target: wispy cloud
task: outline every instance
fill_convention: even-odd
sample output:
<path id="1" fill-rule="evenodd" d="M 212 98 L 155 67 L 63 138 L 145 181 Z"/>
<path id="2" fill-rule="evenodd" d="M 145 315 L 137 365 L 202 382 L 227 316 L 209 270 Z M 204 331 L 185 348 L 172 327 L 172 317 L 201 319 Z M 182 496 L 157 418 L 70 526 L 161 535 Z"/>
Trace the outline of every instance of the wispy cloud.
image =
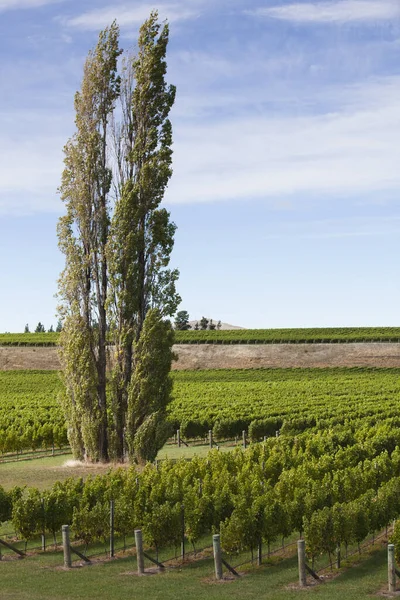
<path id="1" fill-rule="evenodd" d="M 62 149 L 68 137 L 68 133 L 66 123 L 70 123 L 72 115 L 66 114 L 57 114 L 42 110 L 34 110 L 30 111 L 21 109 L 10 112 L 2 112 L 0 116 L 0 214 L 26 214 L 38 212 L 60 212 L 62 205 L 57 195 L 58 188 L 63 167 L 63 154 Z M 29 130 L 29 137 L 25 134 Z"/>
<path id="2" fill-rule="evenodd" d="M 266 7 L 262 7 L 248 13 L 261 16 L 300 23 L 336 23 L 377 21 L 394 19 L 400 17 L 400 3 L 396 0 L 338 0 L 340 1 L 324 2 L 294 3 L 281 6 Z"/>
<path id="3" fill-rule="evenodd" d="M 374 193 L 379 194 L 388 191 L 400 191 L 400 181 L 398 140 L 400 135 L 400 115 L 397 98 L 400 94 L 400 78 L 384 78 L 372 83 L 348 88 L 346 93 L 337 89 L 336 112 L 305 116 L 250 116 L 245 113 L 208 124 L 176 126 L 175 171 L 168 195 L 169 202 L 184 203 L 254 198 L 276 203 L 277 199 L 297 195 L 299 203 L 304 195 L 318 197 L 320 204 L 333 197 L 352 197 Z M 380 103 L 375 102 L 379 95 Z"/>
<path id="4" fill-rule="evenodd" d="M 112 5 L 86 12 L 75 17 L 70 18 L 65 21 L 66 25 L 85 30 L 97 30 L 108 25 L 115 19 L 122 28 L 141 24 L 149 16 L 150 12 L 154 9 L 154 5 L 145 3 L 139 5 L 133 6 L 126 4 Z M 184 20 L 195 17 L 199 14 L 198 10 L 176 3 L 159 5 L 159 15 L 161 20 L 167 18 L 169 22 Z"/>
<path id="5" fill-rule="evenodd" d="M 393 236 L 398 236 L 400 232 L 400 218 L 397 214 L 389 217 L 375 215 L 367 217 L 326 219 L 322 220 L 312 220 L 305 222 L 285 222 L 276 227 L 273 233 L 266 233 L 265 239 L 291 239 L 295 238 L 308 239 L 330 239 Z"/>
<path id="6" fill-rule="evenodd" d="M 0 12 L 4 12 L 8 10 L 21 9 L 26 9 L 35 8 L 63 1 L 61 0 L 0 0 Z"/>

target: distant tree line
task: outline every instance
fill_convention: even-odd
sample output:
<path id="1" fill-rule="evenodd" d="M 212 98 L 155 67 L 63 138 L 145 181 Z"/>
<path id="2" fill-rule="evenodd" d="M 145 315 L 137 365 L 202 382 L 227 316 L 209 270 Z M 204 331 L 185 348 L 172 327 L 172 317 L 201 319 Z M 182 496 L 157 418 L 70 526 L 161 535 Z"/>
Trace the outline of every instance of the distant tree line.
<path id="1" fill-rule="evenodd" d="M 62 329 L 62 324 L 61 320 L 58 320 L 57 325 L 55 331 L 52 324 L 49 329 L 47 331 L 49 333 L 54 333 L 54 331 L 58 333 L 60 333 Z M 34 333 L 44 333 L 46 332 L 45 326 L 39 321 L 34 331 Z M 24 329 L 24 333 L 31 333 L 30 331 L 29 324 L 26 324 Z"/>
<path id="2" fill-rule="evenodd" d="M 184 310 L 177 312 L 174 323 L 176 330 L 185 331 L 193 328 L 192 327 L 189 321 L 189 313 Z M 200 321 L 196 321 L 193 327 L 194 330 L 221 330 L 221 322 L 220 320 L 215 324 L 212 319 L 208 319 L 203 316 Z"/>

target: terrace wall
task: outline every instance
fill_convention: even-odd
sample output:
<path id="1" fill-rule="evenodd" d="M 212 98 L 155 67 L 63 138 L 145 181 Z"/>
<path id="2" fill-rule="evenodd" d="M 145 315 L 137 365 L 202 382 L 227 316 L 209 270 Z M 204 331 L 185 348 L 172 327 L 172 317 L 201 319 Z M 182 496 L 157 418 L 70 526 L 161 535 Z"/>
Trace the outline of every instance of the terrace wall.
<path id="1" fill-rule="evenodd" d="M 320 368 L 327 367 L 400 367 L 400 343 L 347 343 L 341 344 L 317 343 L 313 344 L 218 345 L 176 345 L 174 349 L 178 356 L 178 360 L 172 368 L 177 369 L 256 368 L 266 367 L 275 368 L 307 367 Z M 16 370 L 21 369 L 56 370 L 60 367 L 56 347 L 0 347 L 0 370 Z"/>

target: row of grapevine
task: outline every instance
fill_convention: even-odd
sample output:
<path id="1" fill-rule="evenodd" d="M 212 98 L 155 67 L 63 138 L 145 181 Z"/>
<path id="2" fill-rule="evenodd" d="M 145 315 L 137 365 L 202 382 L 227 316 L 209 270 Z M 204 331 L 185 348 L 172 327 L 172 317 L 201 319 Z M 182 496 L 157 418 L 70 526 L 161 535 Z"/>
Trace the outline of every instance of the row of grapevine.
<path id="1" fill-rule="evenodd" d="M 40 448 L 60 447 L 68 444 L 65 420 L 58 402 L 60 383 L 57 373 L 34 371 L 25 372 L 21 371 L 7 372 L 0 372 L 0 454 L 24 451 L 28 449 L 36 450 Z"/>
<path id="2" fill-rule="evenodd" d="M 254 440 L 259 440 L 265 435 L 274 435 L 277 429 L 293 434 L 312 427 L 320 428 L 329 427 L 334 423 L 341 423 L 351 420 L 369 418 L 369 425 L 387 418 L 395 418 L 398 413 L 393 398 L 400 396 L 400 369 L 351 369 L 339 368 L 334 369 L 269 369 L 247 370 L 181 371 L 174 373 L 174 400 L 170 408 L 170 419 L 175 428 L 180 427 L 182 435 L 189 438 L 201 437 L 213 428 L 215 439 L 228 439 L 241 434 L 243 429 L 249 430 L 250 437 Z"/>
<path id="3" fill-rule="evenodd" d="M 398 343 L 400 339 L 400 327 L 367 327 L 365 328 L 319 328 L 297 329 L 248 329 L 222 330 L 176 331 L 176 343 L 183 344 L 205 344 L 209 343 L 224 344 L 231 344 L 254 343 L 258 344 L 273 343 L 328 343 L 359 342 L 391 342 Z M 32 333 L 10 334 L 0 334 L 0 346 L 57 346 L 58 333 Z"/>
<path id="4" fill-rule="evenodd" d="M 347 435 L 352 435 L 354 441 L 379 424 L 382 449 L 392 449 L 397 442 L 396 429 L 400 424 L 395 398 L 400 396 L 400 369 L 360 369 L 276 369 L 197 371 L 177 371 L 173 373 L 174 387 L 174 399 L 169 408 L 171 432 L 179 428 L 183 437 L 191 439 L 207 435 L 209 430 L 213 430 L 214 439 L 220 441 L 240 436 L 245 429 L 252 441 L 260 441 L 265 436 L 274 436 L 278 429 L 282 435 L 296 435 L 304 431 L 317 431 L 352 424 L 352 434 L 347 428 Z M 0 452 L 5 453 L 37 448 L 63 445 L 67 442 L 65 422 L 58 400 L 60 382 L 58 373 L 49 371 L 0 371 Z"/>
<path id="5" fill-rule="evenodd" d="M 111 497 L 115 502 L 115 529 L 120 536 L 131 535 L 134 529 L 141 528 L 148 544 L 157 550 L 165 546 L 178 545 L 181 539 L 182 509 L 184 513 L 185 536 L 195 546 L 205 534 L 220 531 L 225 552 L 236 553 L 248 548 L 253 550 L 262 543 L 269 544 L 277 538 L 285 538 L 296 532 L 305 533 L 311 558 L 320 552 L 329 552 L 339 543 L 360 542 L 368 533 L 379 530 L 400 514 L 400 443 L 391 451 L 380 451 L 375 443 L 378 433 L 352 444 L 344 431 L 324 431 L 314 435 L 306 433 L 293 437 L 272 438 L 245 451 L 238 449 L 230 453 L 210 452 L 207 458 L 176 462 L 164 461 L 156 467 L 150 464 L 140 473 L 133 468 L 113 470 L 105 476 L 91 477 L 84 482 L 80 479 L 70 479 L 42 493 L 36 489 L 0 491 L 0 520 L 11 520 L 16 531 L 27 541 L 45 531 L 55 535 L 63 524 L 70 524 L 75 536 L 86 543 L 106 540 L 109 530 L 109 504 Z"/>

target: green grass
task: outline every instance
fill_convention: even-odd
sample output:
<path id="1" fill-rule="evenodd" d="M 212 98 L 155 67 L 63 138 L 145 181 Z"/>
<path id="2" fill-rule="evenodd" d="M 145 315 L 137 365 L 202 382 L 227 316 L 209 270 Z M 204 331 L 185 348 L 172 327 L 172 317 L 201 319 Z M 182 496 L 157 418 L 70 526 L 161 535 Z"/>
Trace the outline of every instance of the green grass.
<path id="1" fill-rule="evenodd" d="M 229 344 L 236 343 L 283 343 L 343 342 L 356 342 L 381 341 L 398 342 L 400 338 L 400 327 L 366 327 L 362 328 L 316 328 L 294 329 L 252 329 L 213 331 L 176 331 L 176 343 L 186 344 L 209 343 Z M 47 333 L 11 334 L 0 334 L 0 346 L 57 346 L 58 333 Z"/>
<path id="2" fill-rule="evenodd" d="M 200 444 L 191 442 L 188 448 L 183 444 L 179 449 L 177 446 L 170 443 L 166 444 L 158 453 L 157 459 L 182 459 L 180 458 L 190 459 L 194 456 L 205 457 L 210 449 L 208 443 Z M 218 449 L 222 452 L 230 451 L 237 446 L 231 442 L 225 442 L 220 444 Z"/>
<path id="3" fill-rule="evenodd" d="M 88 465 L 68 466 L 68 462 L 72 460 L 72 454 L 67 454 L 59 456 L 27 460 L 20 460 L 15 462 L 3 463 L 0 462 L 0 485 L 9 490 L 13 485 L 32 487 L 36 487 L 41 490 L 51 487 L 57 481 L 63 481 L 71 476 L 86 477 L 90 474 L 102 474 L 106 472 L 110 469 L 110 465 Z M 195 456 L 206 456 L 209 450 L 208 444 L 200 444 L 192 445 L 188 448 L 183 445 L 179 448 L 172 444 L 167 444 L 160 451 L 158 455 L 158 459 L 175 459 L 184 458 L 189 459 Z M 235 444 L 223 444 L 219 447 L 221 451 L 228 451 L 234 448 Z"/>
<path id="4" fill-rule="evenodd" d="M 11 463 L 0 464 L 0 485 L 7 489 L 9 489 L 15 485 L 31 487 L 36 487 L 41 490 L 52 486 L 57 480 L 62 481 L 71 476 L 86 477 L 90 474 L 98 474 L 107 472 L 110 468 L 110 465 L 70 466 L 64 466 L 67 461 L 72 459 L 72 455 L 58 456 L 33 460 L 23 460 Z"/>
<path id="5" fill-rule="evenodd" d="M 213 563 L 211 558 L 158 574 L 136 577 L 136 558 L 130 556 L 68 571 L 61 569 L 62 553 L 41 554 L 16 561 L 9 561 L 1 563 L 1 599 L 8 600 L 85 600 L 95 597 L 99 600 L 149 600 L 185 600 L 192 597 L 198 600 L 286 600 L 303 594 L 323 600 L 356 600 L 369 597 L 377 597 L 386 580 L 386 561 L 385 550 L 376 551 L 368 558 L 331 581 L 310 587 L 305 592 L 297 590 L 297 560 L 294 555 L 272 566 L 267 565 L 247 570 L 239 580 L 215 582 L 213 575 Z"/>

